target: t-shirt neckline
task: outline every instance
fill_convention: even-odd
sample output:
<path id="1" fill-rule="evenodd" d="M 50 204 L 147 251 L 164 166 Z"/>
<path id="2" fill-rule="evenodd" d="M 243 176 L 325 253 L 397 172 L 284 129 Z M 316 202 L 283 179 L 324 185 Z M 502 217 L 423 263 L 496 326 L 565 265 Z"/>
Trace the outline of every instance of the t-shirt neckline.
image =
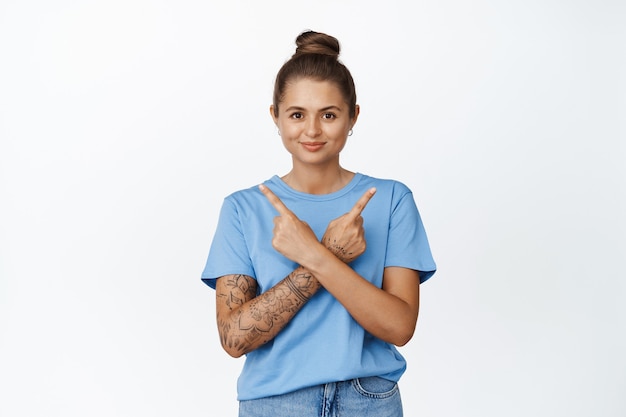
<path id="1" fill-rule="evenodd" d="M 345 195 L 351 191 L 356 187 L 363 177 L 361 173 L 356 172 L 353 178 L 342 188 L 334 192 L 327 194 L 311 194 L 298 191 L 292 188 L 283 181 L 278 175 L 275 175 L 267 182 L 279 188 L 286 193 L 301 199 L 305 199 L 315 201 L 325 201 L 339 198 Z"/>

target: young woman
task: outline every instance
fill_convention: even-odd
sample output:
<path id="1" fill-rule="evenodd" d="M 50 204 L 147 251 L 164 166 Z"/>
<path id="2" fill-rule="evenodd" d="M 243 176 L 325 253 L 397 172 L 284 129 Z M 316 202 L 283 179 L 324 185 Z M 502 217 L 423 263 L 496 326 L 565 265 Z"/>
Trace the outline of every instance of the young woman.
<path id="1" fill-rule="evenodd" d="M 260 185 L 234 193 L 225 199 L 202 279 L 216 291 L 218 328 L 223 348 L 233 357 L 247 356 L 238 384 L 239 413 L 241 417 L 260 416 L 287 417 L 326 416 L 402 416 L 402 407 L 397 383 L 407 364 L 395 347 L 406 344 L 414 333 L 419 307 L 419 286 L 435 272 L 435 266 L 421 219 L 409 188 L 396 181 L 378 179 L 344 169 L 340 164 L 340 154 L 359 116 L 354 83 L 349 71 L 338 59 L 340 48 L 336 38 L 321 33 L 305 32 L 296 39 L 297 50 L 278 72 L 270 112 L 285 147 L 292 157 L 292 170 L 282 177 L 275 176 Z"/>

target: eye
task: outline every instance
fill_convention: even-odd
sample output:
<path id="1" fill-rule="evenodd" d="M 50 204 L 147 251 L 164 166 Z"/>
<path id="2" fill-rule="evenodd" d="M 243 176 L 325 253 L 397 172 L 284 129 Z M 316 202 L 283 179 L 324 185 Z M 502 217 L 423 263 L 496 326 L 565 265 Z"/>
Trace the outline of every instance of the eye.
<path id="1" fill-rule="evenodd" d="M 333 113 L 324 113 L 322 117 L 324 119 L 331 120 L 336 118 L 336 115 Z"/>
<path id="2" fill-rule="evenodd" d="M 303 118 L 303 114 L 299 112 L 296 112 L 292 114 L 291 113 L 290 118 L 297 119 L 301 119 Z"/>

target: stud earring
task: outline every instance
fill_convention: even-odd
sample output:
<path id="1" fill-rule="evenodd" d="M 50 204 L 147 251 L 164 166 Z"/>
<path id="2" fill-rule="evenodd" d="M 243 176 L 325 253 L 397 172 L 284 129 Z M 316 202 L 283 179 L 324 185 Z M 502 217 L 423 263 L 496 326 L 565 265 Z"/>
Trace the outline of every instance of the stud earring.
<path id="1" fill-rule="evenodd" d="M 352 136 L 353 132 L 353 128 L 352 130 L 351 128 L 348 134 L 348 136 Z"/>

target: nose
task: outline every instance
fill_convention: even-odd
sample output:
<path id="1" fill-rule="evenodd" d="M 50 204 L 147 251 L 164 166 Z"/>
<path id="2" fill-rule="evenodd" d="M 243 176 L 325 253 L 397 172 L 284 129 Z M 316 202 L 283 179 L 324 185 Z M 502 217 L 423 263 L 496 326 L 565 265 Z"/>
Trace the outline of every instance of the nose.
<path id="1" fill-rule="evenodd" d="M 307 122 L 306 129 L 306 133 L 308 137 L 314 137 L 318 136 L 321 132 L 321 124 L 319 119 L 317 118 L 310 118 Z"/>

